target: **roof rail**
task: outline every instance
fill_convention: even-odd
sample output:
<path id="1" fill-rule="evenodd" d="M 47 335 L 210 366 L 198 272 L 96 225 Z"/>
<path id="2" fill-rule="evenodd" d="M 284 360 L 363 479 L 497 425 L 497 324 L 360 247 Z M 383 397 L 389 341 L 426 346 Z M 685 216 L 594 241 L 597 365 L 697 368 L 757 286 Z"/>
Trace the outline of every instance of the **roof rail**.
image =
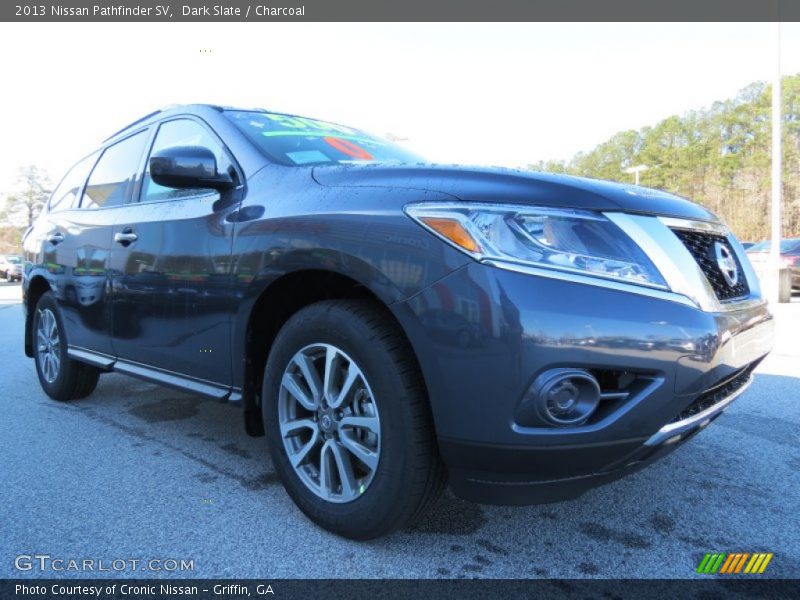
<path id="1" fill-rule="evenodd" d="M 142 122 L 172 107 L 167 107 L 163 109 L 159 109 L 147 114 L 140 118 L 135 120 L 117 131 L 103 140 L 104 143 L 112 139 L 125 131 Z"/>
<path id="2" fill-rule="evenodd" d="M 190 106 L 185 104 L 170 104 L 145 115 L 142 117 L 130 123 L 103 140 L 104 143 L 110 140 L 129 129 L 142 122 L 156 115 L 169 110 L 183 106 Z M 206 104 L 198 104 L 198 106 L 206 106 L 221 112 L 225 109 L 222 106 Z M 261 111 L 266 109 L 257 109 Z"/>

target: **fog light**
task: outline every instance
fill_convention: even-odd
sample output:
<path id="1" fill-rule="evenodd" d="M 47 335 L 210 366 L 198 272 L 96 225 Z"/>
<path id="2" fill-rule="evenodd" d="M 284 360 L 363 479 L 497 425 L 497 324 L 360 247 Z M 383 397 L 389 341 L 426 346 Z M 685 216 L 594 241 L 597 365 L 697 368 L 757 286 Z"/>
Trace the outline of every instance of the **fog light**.
<path id="1" fill-rule="evenodd" d="M 601 392 L 598 382 L 589 372 L 583 370 L 562 368 L 549 370 L 537 377 L 531 388 L 532 394 L 539 416 L 551 424 L 563 426 L 580 424 L 586 421 L 595 411 L 599 403 Z"/>

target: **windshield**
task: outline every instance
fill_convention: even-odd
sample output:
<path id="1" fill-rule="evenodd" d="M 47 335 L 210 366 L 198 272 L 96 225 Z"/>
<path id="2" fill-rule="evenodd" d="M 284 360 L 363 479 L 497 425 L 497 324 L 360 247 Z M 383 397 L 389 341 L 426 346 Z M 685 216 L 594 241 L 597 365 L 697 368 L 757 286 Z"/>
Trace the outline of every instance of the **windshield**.
<path id="1" fill-rule="evenodd" d="M 21 260 L 20 257 L 16 256 L 10 256 L 6 257 L 7 262 L 11 264 L 21 264 Z"/>
<path id="2" fill-rule="evenodd" d="M 795 238 L 793 239 L 785 239 L 780 242 L 780 253 L 786 253 L 800 247 L 800 239 Z M 771 248 L 771 240 L 763 241 L 753 246 L 746 251 L 748 252 L 769 252 Z"/>
<path id="3" fill-rule="evenodd" d="M 397 163 L 422 162 L 422 158 L 397 145 L 353 128 L 314 119 L 266 112 L 229 110 L 224 113 L 270 160 L 285 166 L 305 166 L 356 163 L 390 162 Z"/>

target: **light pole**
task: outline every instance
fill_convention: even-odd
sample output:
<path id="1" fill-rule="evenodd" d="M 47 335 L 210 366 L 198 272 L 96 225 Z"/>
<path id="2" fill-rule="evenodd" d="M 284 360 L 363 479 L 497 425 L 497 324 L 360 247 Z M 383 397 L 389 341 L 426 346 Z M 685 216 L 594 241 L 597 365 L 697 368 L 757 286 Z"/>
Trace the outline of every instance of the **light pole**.
<path id="1" fill-rule="evenodd" d="M 769 257 L 759 274 L 764 297 L 773 303 L 787 302 L 791 300 L 791 271 L 782 265 L 780 253 L 781 242 L 782 166 L 782 141 L 781 137 L 782 123 L 781 64 L 781 22 L 775 22 L 775 68 L 772 84 L 771 121 L 771 181 L 770 240 Z"/>
<path id="2" fill-rule="evenodd" d="M 781 87 L 781 25 L 779 20 L 776 24 L 776 67 L 772 89 L 771 187 L 771 230 L 770 267 L 768 276 L 771 280 L 768 286 L 772 302 L 780 302 L 781 296 L 781 263 L 780 256 L 781 234 L 782 167 L 782 150 L 781 127 L 782 100 Z"/>
<path id="3" fill-rule="evenodd" d="M 635 185 L 639 186 L 640 180 L 640 173 L 649 169 L 648 165 L 641 164 L 627 168 L 624 172 L 630 174 L 635 174 Z"/>

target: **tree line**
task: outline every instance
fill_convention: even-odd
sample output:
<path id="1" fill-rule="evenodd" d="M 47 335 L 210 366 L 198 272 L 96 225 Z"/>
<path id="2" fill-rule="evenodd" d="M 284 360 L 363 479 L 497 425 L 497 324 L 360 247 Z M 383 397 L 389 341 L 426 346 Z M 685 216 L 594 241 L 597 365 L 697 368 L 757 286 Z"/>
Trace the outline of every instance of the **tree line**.
<path id="1" fill-rule="evenodd" d="M 740 239 L 758 241 L 770 237 L 771 101 L 772 86 L 758 81 L 743 89 L 732 99 L 716 102 L 709 108 L 690 112 L 682 116 L 671 116 L 650 127 L 619 132 L 590 151 L 577 153 L 570 161 L 544 161 L 531 165 L 531 169 L 631 183 L 635 177 L 624 169 L 645 164 L 649 169 L 640 173 L 640 185 L 664 190 L 695 200 L 723 218 Z M 783 128 L 783 237 L 800 236 L 800 74 L 782 79 Z"/>
<path id="2" fill-rule="evenodd" d="M 21 238 L 25 228 L 33 223 L 47 201 L 51 192 L 51 180 L 46 171 L 34 165 L 27 165 L 18 169 L 17 177 L 18 181 L 18 190 L 14 193 L 7 195 L 0 204 L 0 253 L 18 253 L 21 249 Z"/>

